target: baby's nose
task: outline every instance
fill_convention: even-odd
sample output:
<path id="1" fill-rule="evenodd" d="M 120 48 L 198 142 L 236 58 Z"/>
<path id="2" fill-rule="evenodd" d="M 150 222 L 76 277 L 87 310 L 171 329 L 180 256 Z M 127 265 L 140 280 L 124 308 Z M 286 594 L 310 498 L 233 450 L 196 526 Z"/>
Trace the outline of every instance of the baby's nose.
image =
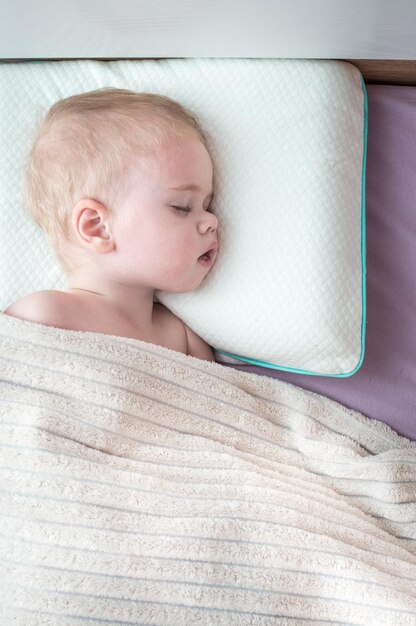
<path id="1" fill-rule="evenodd" d="M 205 210 L 203 218 L 199 223 L 199 225 L 201 232 L 216 232 L 218 225 L 218 218 L 213 214 L 206 211 Z"/>

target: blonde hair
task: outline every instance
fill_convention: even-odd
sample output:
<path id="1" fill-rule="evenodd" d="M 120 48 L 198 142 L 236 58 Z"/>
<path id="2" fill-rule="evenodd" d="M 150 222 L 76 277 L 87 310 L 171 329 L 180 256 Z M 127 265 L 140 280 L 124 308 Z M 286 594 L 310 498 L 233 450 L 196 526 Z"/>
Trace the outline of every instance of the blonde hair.
<path id="1" fill-rule="evenodd" d="M 68 253 L 71 243 L 70 219 L 73 206 L 84 197 L 93 198 L 104 204 L 113 213 L 127 192 L 128 173 L 132 166 L 142 163 L 155 149 L 178 137 L 186 137 L 199 140 L 208 148 L 208 141 L 197 116 L 178 102 L 165 96 L 152 93 L 139 93 L 123 89 L 104 88 L 68 97 L 57 102 L 48 111 L 37 131 L 29 154 L 26 170 L 25 201 L 26 210 L 31 219 L 42 228 L 57 258 L 66 273 L 70 272 L 72 266 Z"/>

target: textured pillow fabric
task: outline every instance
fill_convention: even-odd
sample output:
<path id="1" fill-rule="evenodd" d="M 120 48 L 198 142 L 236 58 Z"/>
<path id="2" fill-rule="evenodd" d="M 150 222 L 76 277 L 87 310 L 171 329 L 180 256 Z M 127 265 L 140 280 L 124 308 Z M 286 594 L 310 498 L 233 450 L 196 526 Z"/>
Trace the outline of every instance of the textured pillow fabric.
<path id="1" fill-rule="evenodd" d="M 358 70 L 349 63 L 334 61 L 260 59 L 171 59 L 115 62 L 82 61 L 0 64 L 1 113 L 0 118 L 1 152 L 0 156 L 1 230 L 1 308 L 17 298 L 36 289 L 65 288 L 65 278 L 48 251 L 43 235 L 25 218 L 21 202 L 21 171 L 35 119 L 57 100 L 68 95 L 107 86 L 162 93 L 176 99 L 197 113 L 210 138 L 210 151 L 214 162 L 215 190 L 213 209 L 219 218 L 220 251 L 215 265 L 199 289 L 187 294 L 157 293 L 159 299 L 216 349 L 219 360 L 224 353 L 240 359 L 290 371 L 333 376 L 348 376 L 360 367 L 364 352 L 365 304 L 364 193 L 366 116 L 364 83 Z"/>
<path id="2" fill-rule="evenodd" d="M 216 360 L 230 362 L 226 355 L 257 365 L 309 374 L 349 376 L 361 366 L 364 354 L 365 310 L 365 159 L 367 121 L 365 88 L 359 72 L 350 63 L 290 61 L 269 61 L 258 66 L 250 65 L 243 81 L 223 93 L 223 104 L 234 113 L 224 129 L 216 134 L 216 158 L 218 169 L 216 212 L 220 221 L 220 249 L 216 265 L 198 290 L 185 294 L 159 293 L 159 299 L 216 349 Z"/>

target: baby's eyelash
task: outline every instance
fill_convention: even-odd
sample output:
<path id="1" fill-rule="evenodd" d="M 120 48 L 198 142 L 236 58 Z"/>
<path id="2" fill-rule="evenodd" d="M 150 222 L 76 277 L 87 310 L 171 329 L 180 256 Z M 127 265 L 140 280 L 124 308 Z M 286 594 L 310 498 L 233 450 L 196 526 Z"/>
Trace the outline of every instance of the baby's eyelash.
<path id="1" fill-rule="evenodd" d="M 180 207 L 175 205 L 171 205 L 172 207 L 180 211 L 185 213 L 189 213 L 192 210 L 191 207 Z M 205 210 L 209 213 L 211 213 L 213 212 L 210 206 Z"/>
<path id="2" fill-rule="evenodd" d="M 180 211 L 187 213 L 189 213 L 191 209 L 190 207 L 181 207 L 173 205 L 170 205 L 174 208 Z"/>

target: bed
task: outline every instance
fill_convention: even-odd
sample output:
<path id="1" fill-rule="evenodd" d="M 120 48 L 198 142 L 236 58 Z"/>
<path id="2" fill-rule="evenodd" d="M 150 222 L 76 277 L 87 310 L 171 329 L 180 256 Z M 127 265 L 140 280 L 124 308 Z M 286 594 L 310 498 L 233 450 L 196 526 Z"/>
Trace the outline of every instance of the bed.
<path id="1" fill-rule="evenodd" d="M 1 412 L 3 435 L 1 568 L 6 590 L 2 603 L 4 624 L 320 624 L 327 623 L 412 625 L 416 623 L 416 510 L 415 506 L 416 428 L 416 274 L 414 268 L 416 233 L 413 180 L 416 117 L 415 64 L 378 62 L 351 60 L 363 73 L 368 93 L 367 224 L 367 322 L 365 362 L 356 374 L 344 379 L 305 376 L 249 365 L 207 363 L 145 342 L 48 328 L 1 315 L 0 328 L 3 369 Z"/>

